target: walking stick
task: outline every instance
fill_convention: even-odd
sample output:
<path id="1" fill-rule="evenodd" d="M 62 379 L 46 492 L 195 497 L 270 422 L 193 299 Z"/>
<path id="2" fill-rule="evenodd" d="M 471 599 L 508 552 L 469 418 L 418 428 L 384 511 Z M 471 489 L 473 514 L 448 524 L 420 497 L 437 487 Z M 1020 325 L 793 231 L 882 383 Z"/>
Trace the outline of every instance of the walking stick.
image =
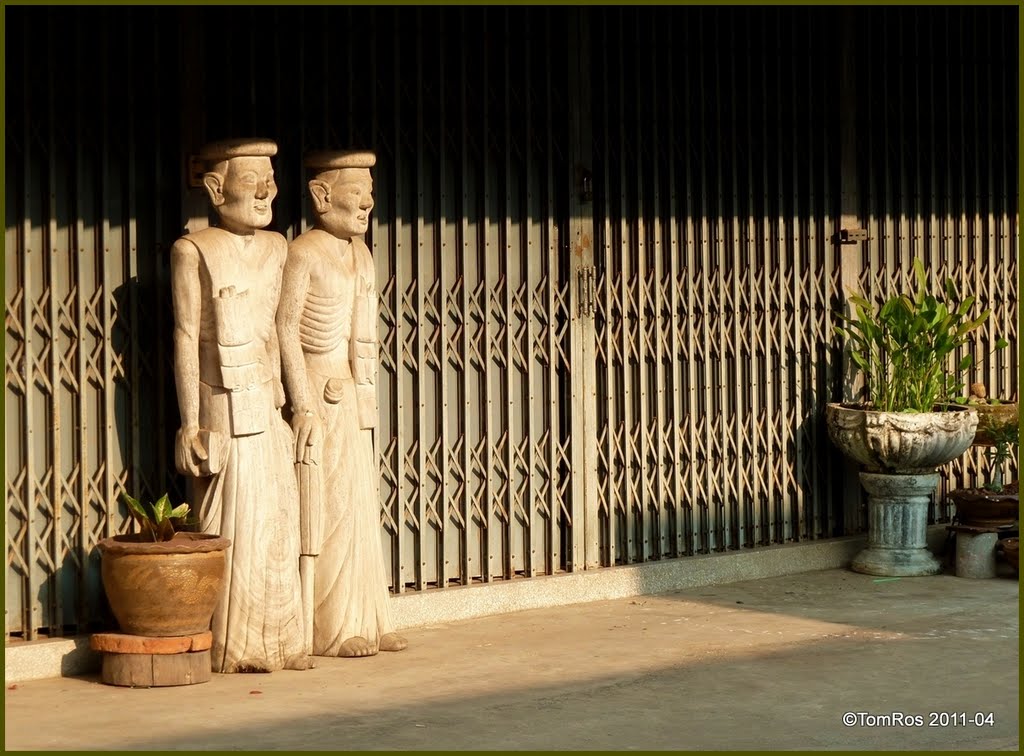
<path id="1" fill-rule="evenodd" d="M 315 563 L 322 544 L 323 530 L 322 485 L 320 467 L 315 461 L 309 460 L 309 451 L 306 460 L 296 464 L 300 503 L 300 555 L 299 559 L 300 579 L 304 617 L 305 645 L 307 654 L 312 655 L 313 648 L 314 596 Z"/>

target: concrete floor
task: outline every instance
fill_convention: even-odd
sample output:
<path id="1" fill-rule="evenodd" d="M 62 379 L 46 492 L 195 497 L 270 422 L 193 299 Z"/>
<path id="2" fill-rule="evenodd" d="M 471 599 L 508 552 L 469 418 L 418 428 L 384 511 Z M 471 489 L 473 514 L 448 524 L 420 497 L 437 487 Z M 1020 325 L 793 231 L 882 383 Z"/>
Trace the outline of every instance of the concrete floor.
<path id="1" fill-rule="evenodd" d="M 210 683 L 180 688 L 124 689 L 100 684 L 96 677 L 56 678 L 8 685 L 5 703 L 5 749 L 194 750 L 454 750 L 475 749 L 614 750 L 669 749 L 1018 750 L 1018 581 L 1005 574 L 996 579 L 968 580 L 948 575 L 887 580 L 835 569 L 633 598 L 534 610 L 405 630 L 410 649 L 366 659 L 321 659 L 313 671 L 215 677 Z M 870 717 L 897 714 L 923 717 L 923 724 L 884 725 Z M 846 711 L 862 719 L 852 727 L 843 724 Z"/>

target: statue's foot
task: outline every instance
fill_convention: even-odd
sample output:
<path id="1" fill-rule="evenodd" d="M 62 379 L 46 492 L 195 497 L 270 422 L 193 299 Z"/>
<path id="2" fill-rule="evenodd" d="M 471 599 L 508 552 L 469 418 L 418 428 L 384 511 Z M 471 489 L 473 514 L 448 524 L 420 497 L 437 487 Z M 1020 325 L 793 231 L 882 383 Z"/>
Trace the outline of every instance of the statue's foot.
<path id="1" fill-rule="evenodd" d="M 303 653 L 304 654 L 298 654 L 288 657 L 284 665 L 284 669 L 295 670 L 305 670 L 313 668 L 315 665 L 312 657 Z"/>
<path id="2" fill-rule="evenodd" d="M 406 638 L 394 632 L 384 634 L 380 639 L 378 648 L 382 651 L 401 651 L 408 647 L 408 642 Z"/>
<path id="3" fill-rule="evenodd" d="M 364 638 L 360 636 L 355 636 L 344 641 L 341 645 L 338 655 L 342 657 L 363 657 L 375 655 L 378 650 Z"/>
<path id="4" fill-rule="evenodd" d="M 236 663 L 230 671 L 240 673 L 269 673 L 272 671 L 268 661 L 260 659 L 244 659 Z"/>

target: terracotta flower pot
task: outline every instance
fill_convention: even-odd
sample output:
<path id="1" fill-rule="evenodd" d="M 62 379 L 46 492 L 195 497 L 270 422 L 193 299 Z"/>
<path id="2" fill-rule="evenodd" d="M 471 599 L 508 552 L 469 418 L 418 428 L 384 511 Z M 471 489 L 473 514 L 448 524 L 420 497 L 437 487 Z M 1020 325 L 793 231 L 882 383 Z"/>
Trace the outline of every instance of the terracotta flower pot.
<path id="1" fill-rule="evenodd" d="M 213 612 L 220 597 L 225 568 L 225 552 L 231 540 L 216 535 L 196 533 L 177 533 L 171 541 L 162 542 L 142 541 L 138 535 L 122 535 L 105 539 L 97 544 L 102 554 L 101 570 L 102 580 L 111 609 L 123 633 L 159 637 L 192 635 L 208 630 Z"/>

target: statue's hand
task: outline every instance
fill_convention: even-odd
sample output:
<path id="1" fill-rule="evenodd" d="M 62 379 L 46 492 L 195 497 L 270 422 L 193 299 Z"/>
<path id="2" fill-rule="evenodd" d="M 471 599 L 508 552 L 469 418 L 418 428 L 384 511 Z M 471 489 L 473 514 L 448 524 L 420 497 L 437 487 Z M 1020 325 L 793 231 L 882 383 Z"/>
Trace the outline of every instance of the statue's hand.
<path id="1" fill-rule="evenodd" d="M 320 418 L 312 411 L 296 411 L 292 419 L 292 428 L 295 441 L 295 462 L 303 464 L 318 464 L 322 432 L 322 426 Z"/>
<path id="2" fill-rule="evenodd" d="M 183 427 L 177 431 L 175 439 L 175 458 L 176 468 L 180 473 L 194 477 L 203 477 L 200 467 L 201 463 L 209 457 L 199 438 L 199 427 Z"/>
<path id="3" fill-rule="evenodd" d="M 280 409 L 286 405 L 286 399 L 285 390 L 282 381 L 278 379 L 274 379 L 274 400 L 276 409 Z"/>

